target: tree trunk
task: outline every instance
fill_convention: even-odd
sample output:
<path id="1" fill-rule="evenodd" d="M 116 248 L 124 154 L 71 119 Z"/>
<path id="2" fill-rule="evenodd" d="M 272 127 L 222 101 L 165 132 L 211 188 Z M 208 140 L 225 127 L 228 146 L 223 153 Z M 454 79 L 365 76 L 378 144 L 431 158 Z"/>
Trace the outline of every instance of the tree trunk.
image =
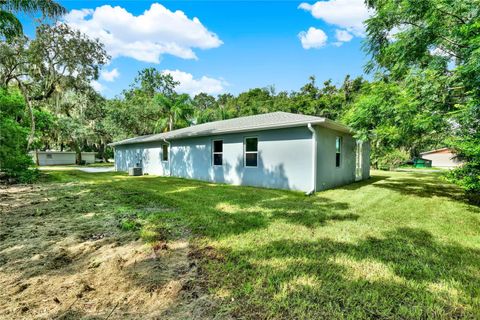
<path id="1" fill-rule="evenodd" d="M 81 164 L 82 160 L 81 152 L 80 148 L 77 143 L 72 143 L 71 146 L 74 151 L 75 149 L 76 155 L 76 164 L 79 165 Z"/>
<path id="2" fill-rule="evenodd" d="M 76 163 L 80 165 L 82 162 L 82 157 L 81 152 L 78 148 L 78 150 L 76 150 Z"/>
<path id="3" fill-rule="evenodd" d="M 35 155 L 36 160 L 37 161 L 35 161 L 37 166 L 39 166 L 39 161 L 38 150 L 36 147 L 35 152 L 36 157 Z"/>
<path id="4" fill-rule="evenodd" d="M 173 115 L 170 115 L 169 118 L 169 131 L 172 131 L 173 129 Z"/>
<path id="5" fill-rule="evenodd" d="M 101 141 L 100 140 L 99 147 L 99 151 L 98 149 L 99 157 L 104 161 L 102 162 L 107 162 L 106 158 L 105 149 L 106 149 L 105 144 Z"/>
<path id="6" fill-rule="evenodd" d="M 27 106 L 29 110 L 31 124 L 30 125 L 30 132 L 27 143 L 27 151 L 29 150 L 34 140 L 35 132 L 35 119 L 34 115 L 33 108 L 30 98 L 26 89 L 24 85 L 19 81 L 18 80 L 19 87 L 25 99 Z"/>

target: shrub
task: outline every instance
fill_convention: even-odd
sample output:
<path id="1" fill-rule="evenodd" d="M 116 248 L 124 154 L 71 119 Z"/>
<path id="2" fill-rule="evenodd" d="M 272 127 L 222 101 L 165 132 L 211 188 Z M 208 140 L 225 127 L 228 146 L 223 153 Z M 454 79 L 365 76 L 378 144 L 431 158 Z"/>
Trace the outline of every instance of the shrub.
<path id="1" fill-rule="evenodd" d="M 128 218 L 120 222 L 120 229 L 127 231 L 135 231 L 140 229 L 141 227 L 141 225 L 137 220 Z"/>
<path id="2" fill-rule="evenodd" d="M 30 171 L 29 167 L 33 165 L 32 159 L 27 152 L 27 138 L 29 130 L 24 124 L 25 112 L 25 105 L 22 96 L 16 91 L 10 91 L 0 88 L 0 169 L 7 177 L 16 179 L 21 182 L 32 182 L 37 175 L 34 171 Z"/>
<path id="3" fill-rule="evenodd" d="M 17 176 L 18 182 L 23 183 L 27 183 L 29 184 L 34 182 L 38 180 L 39 176 L 39 171 L 35 168 L 33 169 L 29 169 L 23 170 L 17 173 Z"/>
<path id="4" fill-rule="evenodd" d="M 382 170 L 392 170 L 399 167 L 400 166 L 406 162 L 410 158 L 409 153 L 404 150 L 398 149 L 394 149 L 388 152 L 387 152 L 380 157 L 378 158 L 377 163 L 378 168 Z"/>
<path id="5" fill-rule="evenodd" d="M 465 139 L 458 143 L 457 142 L 456 149 L 458 160 L 464 161 L 463 165 L 450 172 L 448 176 L 449 180 L 461 186 L 465 190 L 467 198 L 473 203 L 480 204 L 480 139 L 475 139 L 471 138 L 469 139 Z"/>

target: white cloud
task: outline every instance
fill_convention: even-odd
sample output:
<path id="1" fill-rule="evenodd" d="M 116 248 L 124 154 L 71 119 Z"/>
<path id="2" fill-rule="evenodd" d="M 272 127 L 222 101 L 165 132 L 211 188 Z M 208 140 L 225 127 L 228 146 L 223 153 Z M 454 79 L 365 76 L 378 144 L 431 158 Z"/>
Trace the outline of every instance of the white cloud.
<path id="1" fill-rule="evenodd" d="M 442 57 L 447 58 L 451 57 L 451 54 L 450 54 L 446 51 L 439 47 L 436 47 L 429 50 L 430 54 L 434 56 L 438 56 Z"/>
<path id="2" fill-rule="evenodd" d="M 328 37 L 327 36 L 323 30 L 314 28 L 315 27 L 310 27 L 307 31 L 303 31 L 298 34 L 298 36 L 301 42 L 304 49 L 319 48 L 320 48 L 326 45 Z"/>
<path id="3" fill-rule="evenodd" d="M 341 42 L 348 42 L 352 40 L 353 36 L 352 34 L 347 31 L 338 29 L 335 32 L 335 36 L 338 41 Z"/>
<path id="4" fill-rule="evenodd" d="M 180 83 L 175 89 L 177 92 L 191 94 L 189 95 L 193 96 L 202 92 L 209 94 L 218 94 L 224 91 L 224 87 L 228 85 L 224 80 L 220 79 L 211 78 L 206 76 L 202 76 L 202 77 L 195 80 L 192 74 L 178 70 L 164 70 L 163 73 L 166 74 L 170 74 L 174 80 L 180 82 Z"/>
<path id="5" fill-rule="evenodd" d="M 408 25 L 402 24 L 403 25 L 393 27 L 388 33 L 387 35 L 387 39 L 392 42 L 396 41 L 397 40 L 397 36 L 403 32 L 407 31 L 410 27 Z"/>
<path id="6" fill-rule="evenodd" d="M 90 83 L 92 87 L 92 88 L 96 91 L 100 93 L 104 91 L 105 89 L 105 87 L 99 82 L 95 80 L 94 80 Z"/>
<path id="7" fill-rule="evenodd" d="M 203 49 L 216 48 L 223 43 L 214 32 L 209 31 L 196 17 L 190 19 L 181 11 L 172 12 L 159 3 L 155 3 L 142 14 L 135 16 L 120 6 L 105 5 L 92 9 L 73 10 L 64 16 L 64 22 L 88 35 L 93 38 L 97 38 L 104 44 L 109 54 L 114 58 L 122 56 L 130 57 L 140 61 L 154 63 L 159 63 L 163 54 L 168 54 L 187 59 L 198 59 L 192 49 L 196 48 Z"/>
<path id="8" fill-rule="evenodd" d="M 356 36 L 364 36 L 364 32 L 365 28 L 363 23 L 372 13 L 366 6 L 363 0 L 331 0 L 327 1 L 318 1 L 312 5 L 307 3 L 301 3 L 298 8 L 311 12 L 312 16 L 322 20 L 329 24 L 334 25 L 342 29 L 344 29 Z"/>
<path id="9" fill-rule="evenodd" d="M 101 78 L 106 81 L 108 82 L 112 82 L 121 75 L 119 73 L 117 68 L 115 68 L 110 71 L 104 70 L 101 73 Z"/>

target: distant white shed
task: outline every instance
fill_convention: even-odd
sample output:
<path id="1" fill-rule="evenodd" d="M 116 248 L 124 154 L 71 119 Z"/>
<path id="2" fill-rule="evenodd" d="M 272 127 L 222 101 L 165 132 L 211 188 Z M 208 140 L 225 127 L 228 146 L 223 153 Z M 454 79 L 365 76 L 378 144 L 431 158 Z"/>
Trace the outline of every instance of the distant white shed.
<path id="1" fill-rule="evenodd" d="M 461 161 L 457 160 L 455 155 L 450 148 L 443 148 L 439 149 L 433 150 L 427 152 L 419 153 L 423 159 L 432 160 L 432 167 L 447 168 L 453 168 L 461 165 Z"/>
<path id="2" fill-rule="evenodd" d="M 72 165 L 76 163 L 76 152 L 54 151 L 39 151 L 37 152 L 33 151 L 29 153 L 32 157 L 34 162 L 37 163 L 37 155 L 38 157 L 38 164 L 42 166 L 59 165 Z M 87 164 L 91 163 L 95 163 L 95 152 L 81 152 L 82 158 Z"/>

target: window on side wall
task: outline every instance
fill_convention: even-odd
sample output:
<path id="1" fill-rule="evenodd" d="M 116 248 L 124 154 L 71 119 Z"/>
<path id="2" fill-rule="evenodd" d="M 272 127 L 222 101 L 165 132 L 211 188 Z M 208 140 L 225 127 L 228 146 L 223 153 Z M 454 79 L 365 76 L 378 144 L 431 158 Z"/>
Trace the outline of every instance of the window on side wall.
<path id="1" fill-rule="evenodd" d="M 162 147 L 162 161 L 168 161 L 168 146 L 167 144 L 163 144 Z"/>
<path id="2" fill-rule="evenodd" d="M 336 167 L 340 167 L 341 165 L 341 161 L 342 143 L 342 137 L 336 137 L 336 146 L 335 161 Z"/>
<path id="3" fill-rule="evenodd" d="M 46 158 L 48 159 L 52 159 L 52 157 L 53 159 L 52 154 L 46 154 Z"/>
<path id="4" fill-rule="evenodd" d="M 244 155 L 244 162 L 246 167 L 257 167 L 258 163 L 258 138 L 252 137 L 248 137 L 250 138 L 245 138 L 244 145 L 245 154 Z"/>
<path id="5" fill-rule="evenodd" d="M 221 166 L 223 163 L 223 141 L 221 140 L 214 140 L 213 143 L 213 149 L 212 147 L 213 153 L 213 165 L 216 166 Z"/>

